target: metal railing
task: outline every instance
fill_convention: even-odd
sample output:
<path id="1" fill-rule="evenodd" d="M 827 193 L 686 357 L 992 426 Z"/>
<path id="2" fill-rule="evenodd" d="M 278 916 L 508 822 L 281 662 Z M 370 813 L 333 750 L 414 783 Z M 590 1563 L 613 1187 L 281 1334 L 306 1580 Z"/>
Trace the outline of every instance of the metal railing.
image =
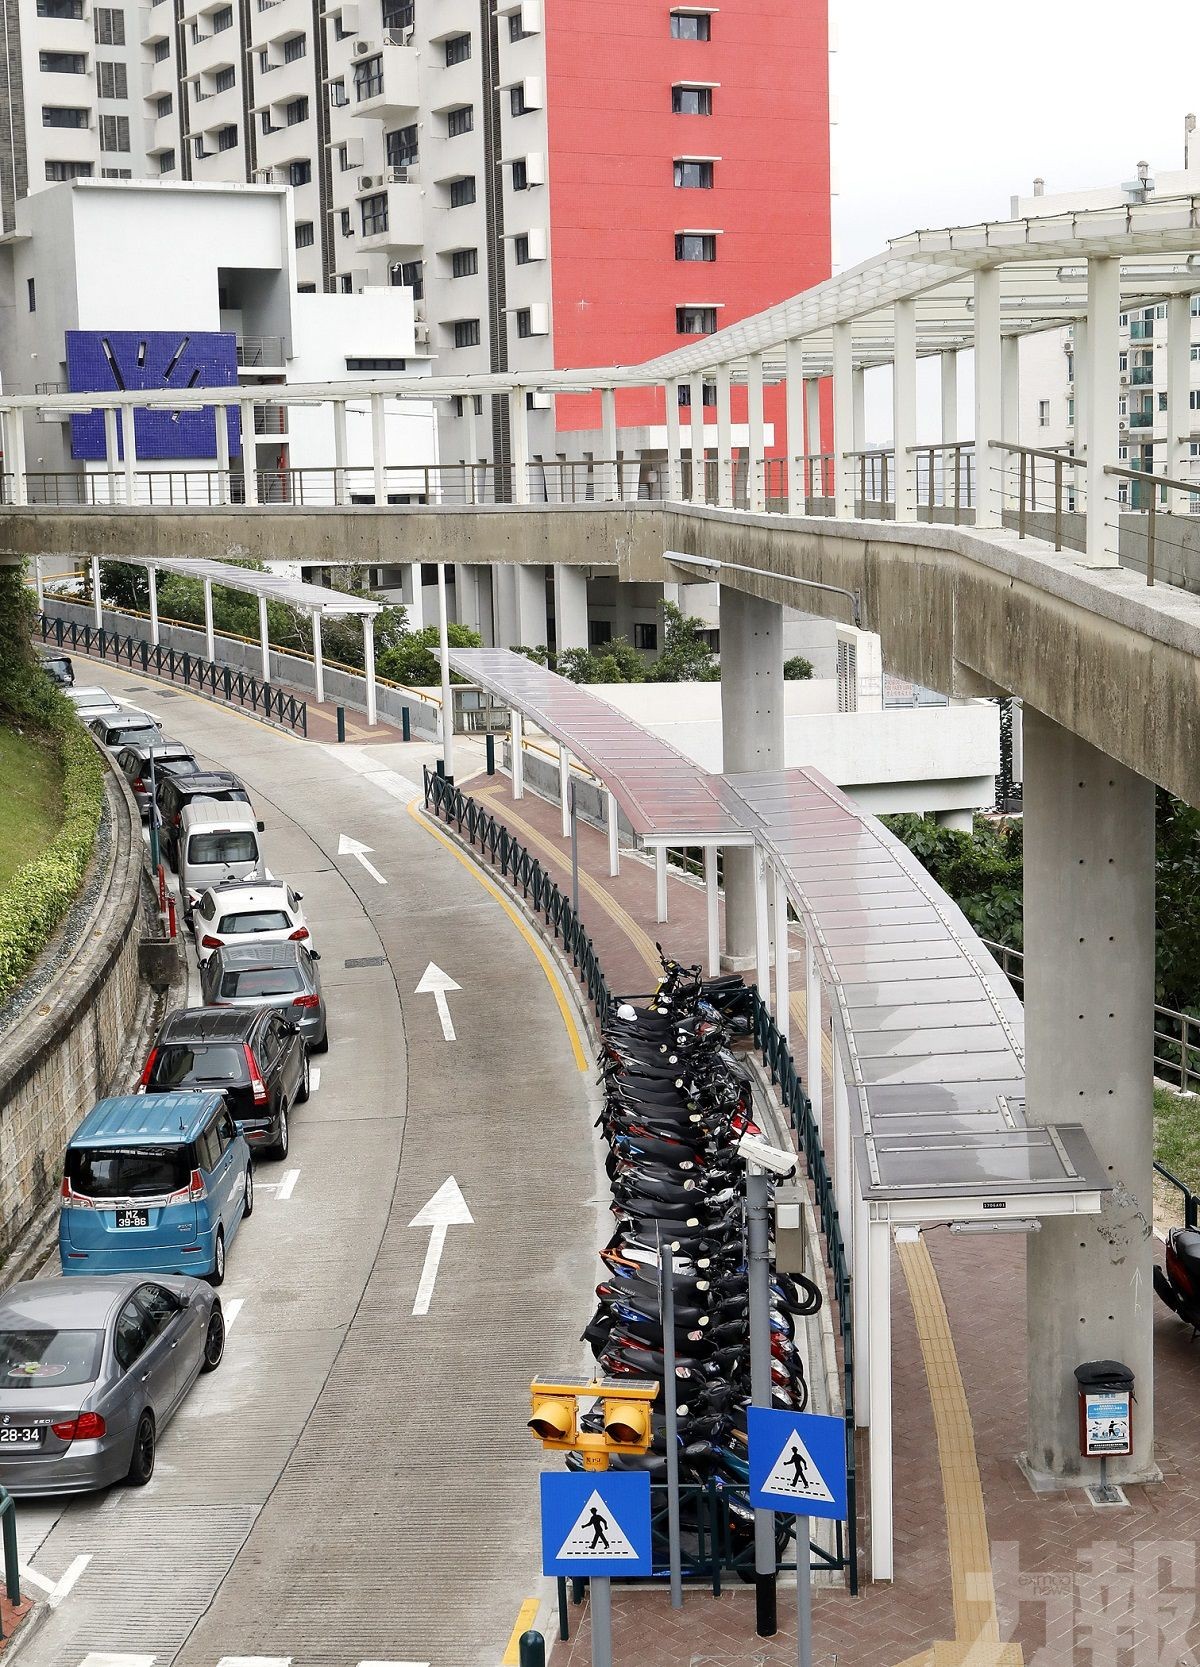
<path id="1" fill-rule="evenodd" d="M 197 690 L 223 702 L 248 709 L 265 720 L 300 735 L 307 736 L 307 703 L 278 687 L 238 670 L 189 654 L 87 624 L 41 615 L 37 622 L 43 644 L 53 638 L 56 646 L 115 662 L 123 662 L 144 675 L 162 678 Z"/>
<path id="2" fill-rule="evenodd" d="M 1148 470 L 1109 465 L 1104 468 L 1105 475 L 1133 485 L 1117 488 L 1116 513 L 1144 511 L 1146 518 L 1146 583 L 1152 586 L 1155 582 L 1156 557 L 1160 543 L 1165 543 L 1170 548 L 1180 548 L 1183 541 L 1164 539 L 1162 521 L 1166 520 L 1169 527 L 1177 518 L 1172 509 L 1171 492 L 1187 493 L 1186 511 L 1189 521 L 1200 509 L 1200 480 L 1188 481 Z M 1160 512 L 1160 500 L 1165 501 L 1165 509 Z"/>
<path id="3" fill-rule="evenodd" d="M 245 334 L 236 336 L 237 363 L 239 367 L 248 368 L 266 367 L 277 368 L 285 364 L 285 339 L 280 335 Z"/>
<path id="4" fill-rule="evenodd" d="M 1060 450 L 1024 446 L 1005 442 L 993 442 L 991 449 L 1002 454 L 1005 461 L 1000 465 L 1005 483 L 1006 506 L 1009 495 L 1008 470 L 1016 463 L 1016 511 L 1018 536 L 1023 539 L 1029 534 L 1029 515 L 1050 513 L 1052 517 L 1052 543 L 1056 551 L 1064 549 L 1064 514 L 1074 512 L 1083 505 L 1083 483 L 1075 478 L 1073 471 L 1087 468 L 1085 459 Z M 1043 495 L 1039 504 L 1039 486 Z"/>
<path id="5" fill-rule="evenodd" d="M 839 1334 L 842 1341 L 848 1490 L 848 1522 L 835 1524 L 835 1552 L 812 1546 L 818 1568 L 847 1571 L 851 1594 L 858 1594 L 857 1500 L 854 1435 L 852 1285 L 830 1174 L 812 1112 L 787 1043 L 756 989 L 752 987 L 752 1034 L 793 1123 L 814 1191 L 838 1313 Z M 423 768 L 425 806 L 490 859 L 561 942 L 603 1026 L 617 997 L 611 992 L 592 941 L 572 903 L 549 873 L 494 815 L 432 769 Z M 740 1568 L 738 1561 L 725 1561 L 724 1568 Z"/>
<path id="6" fill-rule="evenodd" d="M 1200 1225 L 1200 1198 L 1178 1177 L 1157 1160 L 1153 1166 L 1155 1172 L 1182 1195 L 1182 1223 L 1188 1230 L 1196 1230 Z"/>

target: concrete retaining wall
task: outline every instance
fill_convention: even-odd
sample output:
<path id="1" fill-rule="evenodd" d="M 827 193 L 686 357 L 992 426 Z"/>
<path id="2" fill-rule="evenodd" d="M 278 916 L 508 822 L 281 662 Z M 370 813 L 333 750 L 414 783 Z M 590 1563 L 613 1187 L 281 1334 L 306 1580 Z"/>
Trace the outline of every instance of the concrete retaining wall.
<path id="1" fill-rule="evenodd" d="M 30 974 L 29 985 L 51 970 L 45 989 L 0 1037 L 0 1257 L 5 1257 L 58 1187 L 65 1141 L 97 1099 L 124 1084 L 114 1081 L 122 1064 L 139 1006 L 138 944 L 144 917 L 142 844 L 138 812 L 123 778 L 110 768 L 107 772 L 102 835 L 89 879 L 94 890 L 90 907 L 77 908 Z"/>

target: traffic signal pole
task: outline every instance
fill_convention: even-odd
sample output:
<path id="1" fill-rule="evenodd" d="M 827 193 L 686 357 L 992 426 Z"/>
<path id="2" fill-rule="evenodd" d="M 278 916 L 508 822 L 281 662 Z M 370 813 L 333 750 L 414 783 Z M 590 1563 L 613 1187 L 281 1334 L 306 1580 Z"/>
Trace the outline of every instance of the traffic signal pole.
<path id="1" fill-rule="evenodd" d="M 763 1171 L 751 1163 L 747 1167 L 746 1189 L 751 1388 L 751 1404 L 768 1409 L 771 1403 L 770 1271 L 768 1210 L 770 1196 L 768 1178 Z M 756 1628 L 759 1637 L 773 1637 L 777 1632 L 775 1537 L 775 1514 L 770 1509 L 756 1509 L 754 1528 L 755 1552 Z"/>

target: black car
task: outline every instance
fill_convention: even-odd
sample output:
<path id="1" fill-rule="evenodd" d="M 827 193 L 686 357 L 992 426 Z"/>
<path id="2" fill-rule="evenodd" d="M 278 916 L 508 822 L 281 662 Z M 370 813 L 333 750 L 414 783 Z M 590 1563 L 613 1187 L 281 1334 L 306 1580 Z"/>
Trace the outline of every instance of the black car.
<path id="1" fill-rule="evenodd" d="M 122 772 L 129 784 L 143 818 L 148 816 L 151 795 L 151 754 L 156 779 L 168 762 L 172 765 L 171 773 L 179 776 L 200 773 L 202 768 L 185 744 L 169 739 L 158 742 L 140 740 L 127 745 L 117 754 L 117 766 Z"/>
<path id="2" fill-rule="evenodd" d="M 41 667 L 59 687 L 68 688 L 74 685 L 73 663 L 66 654 L 45 649 L 38 650 Z"/>
<path id="3" fill-rule="evenodd" d="M 183 809 L 194 799 L 202 797 L 224 802 L 250 802 L 249 794 L 238 778 L 228 771 L 206 771 L 183 776 L 168 770 L 158 787 L 159 834 L 161 851 L 173 870 L 178 869 L 178 839 Z"/>
<path id="4" fill-rule="evenodd" d="M 280 1159 L 287 1156 L 289 1141 L 289 1111 L 309 1097 L 309 1061 L 307 1048 L 296 1026 L 269 1009 L 196 1008 L 174 1011 L 164 1021 L 142 1071 L 141 1086 L 149 1093 L 196 1089 L 222 1090 L 233 1115 L 241 1126 L 253 1152 L 261 1149 Z"/>

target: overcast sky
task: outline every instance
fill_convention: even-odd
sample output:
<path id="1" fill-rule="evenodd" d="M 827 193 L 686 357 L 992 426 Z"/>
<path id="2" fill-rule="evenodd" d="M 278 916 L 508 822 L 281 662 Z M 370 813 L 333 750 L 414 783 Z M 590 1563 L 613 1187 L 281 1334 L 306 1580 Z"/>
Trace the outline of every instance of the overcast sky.
<path id="1" fill-rule="evenodd" d="M 1045 177 L 1047 193 L 1105 185 L 1133 177 L 1141 157 L 1155 170 L 1182 168 L 1183 115 L 1200 109 L 1200 7 L 1195 0 L 1165 0 L 1143 11 L 1111 0 L 864 0 L 829 0 L 836 50 L 832 58 L 835 271 L 880 251 L 888 237 L 919 229 L 1008 217 L 1011 195 L 1031 192 L 1034 175 Z"/>

